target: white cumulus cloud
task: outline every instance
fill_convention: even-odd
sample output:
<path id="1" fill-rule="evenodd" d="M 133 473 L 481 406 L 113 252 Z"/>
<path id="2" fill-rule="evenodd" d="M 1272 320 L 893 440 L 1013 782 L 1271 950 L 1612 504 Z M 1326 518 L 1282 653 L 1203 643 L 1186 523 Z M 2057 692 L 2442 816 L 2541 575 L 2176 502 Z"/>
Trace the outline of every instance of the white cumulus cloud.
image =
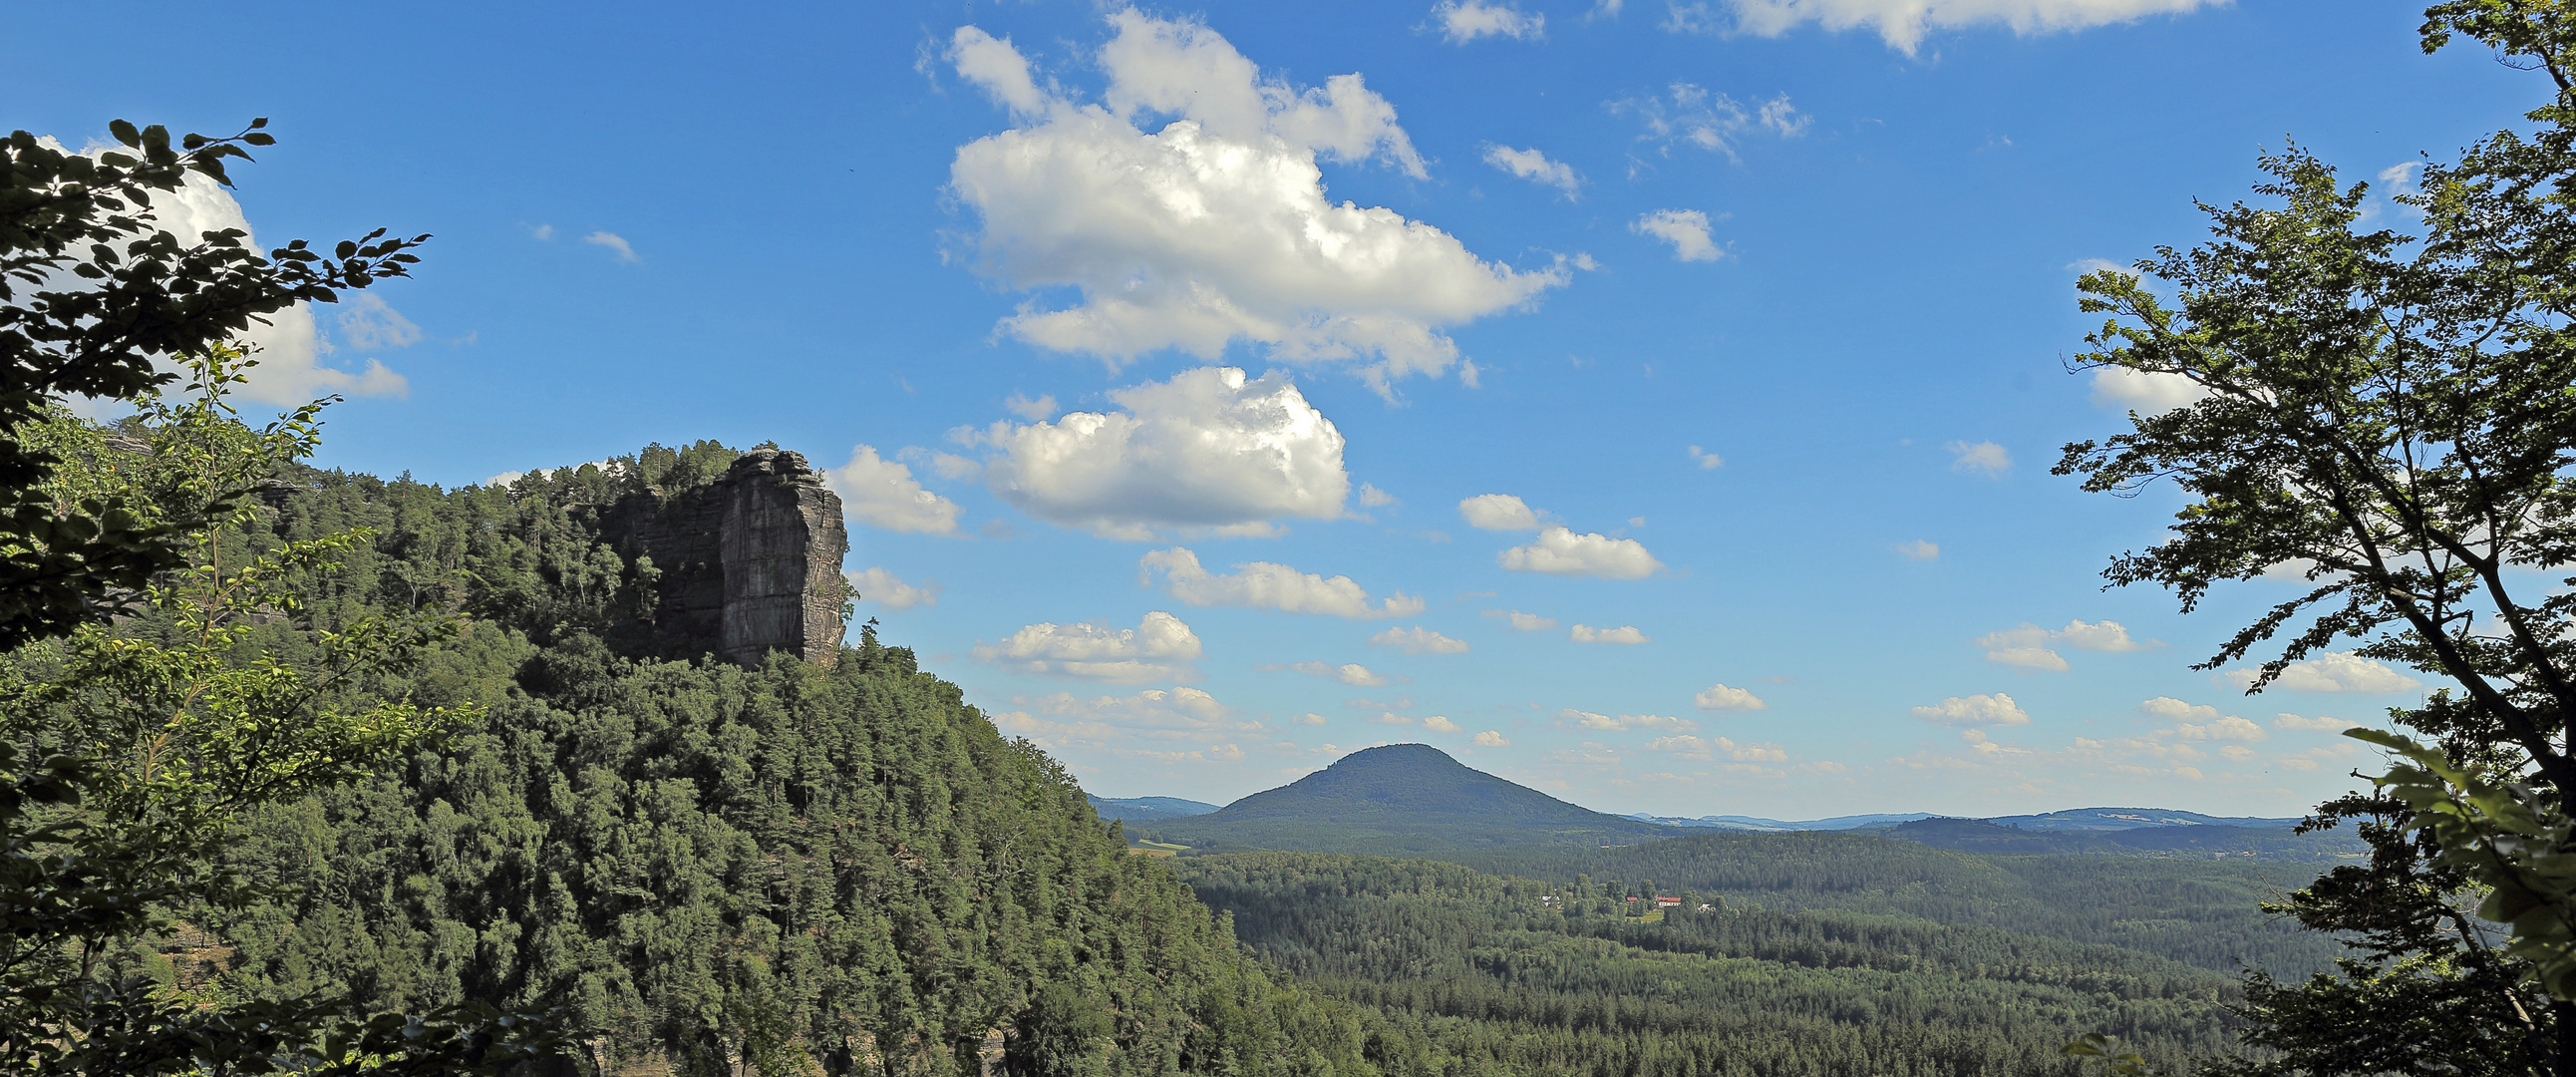
<path id="1" fill-rule="evenodd" d="M 1973 645 L 1985 649 L 1988 661 L 2025 668 L 2056 671 L 2069 670 L 2067 662 L 2053 649 L 2056 645 L 2094 652 L 2126 652 L 2146 649 L 2130 637 L 2125 627 L 2114 621 L 2087 622 L 2073 619 L 2064 629 L 2051 630 L 2026 622 L 2016 628 L 1990 633 L 1973 641 Z"/>
<path id="2" fill-rule="evenodd" d="M 2294 691 L 2379 694 L 2403 692 L 2420 687 L 2420 682 L 2383 663 L 2345 652 L 2324 652 L 2311 659 L 2290 664 L 2269 687 Z M 2250 688 L 2259 676 L 2259 669 L 2228 670 L 2224 678 L 2242 688 Z"/>
<path id="3" fill-rule="evenodd" d="M 2073 620 L 2065 627 L 2056 631 L 2055 638 L 2063 644 L 2080 650 L 2111 653 L 2132 652 L 2146 649 L 2147 645 L 2136 642 L 2122 624 L 2107 620 L 2095 622 Z"/>
<path id="4" fill-rule="evenodd" d="M 1482 616 L 1503 621 L 1515 631 L 1528 632 L 1540 631 L 1556 627 L 1558 623 L 1555 619 L 1513 610 L 1485 610 Z"/>
<path id="5" fill-rule="evenodd" d="M 1499 748 L 1510 746 L 1511 742 L 1498 731 L 1488 730 L 1477 733 L 1473 739 L 1473 744 L 1478 747 Z"/>
<path id="6" fill-rule="evenodd" d="M 1571 166 L 1561 161 L 1553 160 L 1537 149 L 1514 149 L 1499 145 L 1487 145 L 1483 158 L 1486 163 L 1521 178 L 1559 189 L 1568 200 L 1578 200 L 1582 179 Z"/>
<path id="7" fill-rule="evenodd" d="M 2171 697 L 2160 696 L 2141 702 L 2137 709 L 2141 714 L 2175 722 L 2175 727 L 2158 735 L 2169 735 L 2192 741 L 2234 741 L 2257 742 L 2269 739 L 2269 734 L 2256 723 L 2235 715 L 2222 715 L 2215 707 L 2190 703 Z M 2188 746 L 2178 746 L 2173 749 L 2179 757 L 2188 758 Z M 2241 748 L 2229 754 L 2230 759 L 2244 759 Z"/>
<path id="8" fill-rule="evenodd" d="M 1810 22 L 1832 32 L 1864 27 L 1876 31 L 1887 44 L 1911 56 L 1930 31 L 2000 24 L 2021 35 L 2072 30 L 2131 21 L 2152 15 L 2186 13 L 2218 0 L 1718 0 L 1733 13 L 1732 29 L 1761 36 L 1778 36 Z M 1669 29 L 1718 33 L 1728 28 L 1727 21 L 1718 18 L 1710 0 L 1674 0 Z"/>
<path id="9" fill-rule="evenodd" d="M 2000 726 L 2015 726 L 2027 724 L 2031 719 L 2007 693 L 1995 693 L 1946 698 L 1936 705 L 1912 707 L 1913 716 L 1928 723 L 1957 727 Z"/>
<path id="10" fill-rule="evenodd" d="M 1095 355 L 1114 365 L 1169 347 L 1212 360 L 1238 338 L 1263 344 L 1279 360 L 1350 365 L 1383 394 L 1404 375 L 1441 375 L 1462 360 L 1446 328 L 1527 304 L 1570 279 L 1558 264 L 1528 272 L 1478 258 L 1450 234 L 1390 210 L 1329 201 L 1317 162 L 1382 160 L 1415 177 L 1428 175 L 1389 103 L 1350 73 L 1306 89 L 1266 76 L 1222 37 L 1196 22 L 1153 19 L 1128 8 L 1108 16 L 1115 35 L 1096 56 L 1109 81 L 1101 104 L 1080 104 L 1037 89 L 1016 49 L 969 27 L 956 32 L 950 53 L 959 73 L 1008 105 L 1023 125 L 961 146 L 952 162 L 950 190 L 982 220 L 967 253 L 976 271 L 1018 291 L 1074 288 L 1081 301 L 1051 309 L 1035 298 L 999 325 L 1003 332 L 1044 348 Z"/>
<path id="11" fill-rule="evenodd" d="M 1676 260 L 1686 262 L 1719 260 L 1726 253 L 1714 243 L 1710 231 L 1711 223 L 1706 213 L 1699 210 L 1681 210 L 1666 209 L 1649 212 L 1630 224 L 1630 231 L 1649 236 L 1674 246 Z"/>
<path id="12" fill-rule="evenodd" d="M 1462 499 L 1458 506 L 1461 517 L 1471 526 L 1486 530 L 1509 531 L 1537 530 L 1540 526 L 1540 515 L 1516 495 L 1489 493 Z"/>
<path id="13" fill-rule="evenodd" d="M 1913 540 L 1894 547 L 1900 555 L 1908 559 L 1919 560 L 1933 560 L 1939 558 L 1940 550 L 1938 544 L 1923 540 Z"/>
<path id="14" fill-rule="evenodd" d="M 1708 452 L 1698 445 L 1690 445 L 1687 452 L 1696 465 L 1705 470 L 1712 470 L 1723 466 L 1724 462 L 1723 458 L 1714 453 Z"/>
<path id="15" fill-rule="evenodd" d="M 1027 625 L 999 644 L 978 646 L 973 656 L 1015 672 L 1123 683 L 1197 680 L 1196 662 L 1204 653 L 1199 639 L 1187 624 L 1167 612 L 1147 612 L 1136 629 L 1121 629 L 1093 623 Z"/>
<path id="16" fill-rule="evenodd" d="M 2009 452 L 2003 446 L 1991 441 L 1972 443 L 1954 440 L 1945 447 L 1954 455 L 1952 471 L 1981 473 L 1991 476 L 1999 476 L 2008 471 L 2012 463 Z"/>
<path id="17" fill-rule="evenodd" d="M 1614 716 L 1569 708 L 1559 711 L 1556 717 L 1561 722 L 1568 722 L 1581 729 L 1604 732 L 1655 731 L 1659 730 L 1686 733 L 1696 731 L 1696 722 L 1683 717 L 1643 714 Z"/>
<path id="18" fill-rule="evenodd" d="M 2358 723 L 2326 716 L 2308 717 L 2285 712 L 2276 715 L 2274 722 L 2276 727 L 2287 730 L 2335 733 L 2355 727 Z"/>
<path id="19" fill-rule="evenodd" d="M 1370 637 L 1368 642 L 1374 645 L 1395 648 L 1408 655 L 1425 654 L 1453 654 L 1466 653 L 1471 647 L 1465 642 L 1419 626 L 1407 628 L 1390 628 Z"/>
<path id="20" fill-rule="evenodd" d="M 2011 636 L 2013 632 L 1991 634 L 1976 641 L 1976 645 L 1985 648 L 1987 660 L 2011 666 L 2030 669 L 2062 672 L 2070 669 L 2069 664 L 2054 650 L 2044 646 L 2003 644 L 1997 642 L 1999 638 Z"/>
<path id="21" fill-rule="evenodd" d="M 1717 683 L 1693 696 L 1695 705 L 1701 709 L 1712 711 L 1757 711 L 1766 709 L 1768 704 L 1751 691 Z"/>
<path id="22" fill-rule="evenodd" d="M 2118 367 L 2101 367 L 2094 371 L 2092 382 L 2092 399 L 2096 404 L 2149 415 L 2157 415 L 2195 402 L 2209 394 L 2201 385 L 2182 375 L 2139 371 Z"/>
<path id="23" fill-rule="evenodd" d="M 2257 742 L 2269 739 L 2269 734 L 2253 721 L 2234 715 L 2227 715 L 2205 723 L 2181 723 L 2176 727 L 2175 734 L 2185 739 L 2196 740 L 2227 740 Z"/>
<path id="24" fill-rule="evenodd" d="M 862 444 L 855 447 L 850 461 L 841 467 L 823 469 L 824 483 L 842 499 L 845 515 L 855 522 L 896 532 L 942 534 L 954 534 L 961 508 L 958 504 L 921 486 L 904 463 L 882 459 L 874 447 Z"/>
<path id="25" fill-rule="evenodd" d="M 2141 714 L 2178 721 L 2211 721 L 2219 717 L 2220 713 L 2214 706 L 2192 704 L 2172 697 L 2161 696 L 2142 701 L 2137 708 Z"/>
<path id="26" fill-rule="evenodd" d="M 1450 719 L 1445 716 L 1433 715 L 1424 719 L 1422 724 L 1425 728 L 1435 732 L 1448 733 L 1458 733 L 1464 731 Z"/>
<path id="27" fill-rule="evenodd" d="M 1480 37 L 1497 36 L 1528 40 L 1542 37 L 1545 19 L 1541 13 L 1524 13 L 1506 5 L 1484 3 L 1480 0 L 1443 0 L 1430 12 L 1448 41 L 1462 44 Z"/>
<path id="28" fill-rule="evenodd" d="M 1181 372 L 1165 383 L 1148 383 L 1109 394 L 1123 412 L 1072 412 L 1055 420 L 1022 425 L 999 421 L 984 431 L 960 431 L 959 439 L 993 448 L 984 468 L 987 484 L 998 496 L 1038 518 L 1112 537 L 1148 540 L 1156 526 L 1263 529 L 1276 517 L 1332 519 L 1341 515 L 1350 484 L 1343 466 L 1343 436 L 1281 371 L 1248 380 L 1239 368 L 1207 367 Z"/>
<path id="29" fill-rule="evenodd" d="M 1358 619 L 1379 619 L 1412 616 L 1425 611 L 1425 600 L 1397 592 L 1372 608 L 1369 594 L 1347 576 L 1325 577 L 1271 562 L 1252 562 L 1235 565 L 1234 574 L 1210 574 L 1190 549 L 1176 547 L 1147 553 L 1140 561 L 1140 580 L 1150 586 L 1157 572 L 1163 577 L 1166 594 L 1192 606 L 1235 606 L 1298 613 L 1313 613 Z"/>
<path id="30" fill-rule="evenodd" d="M 1345 664 L 1337 666 L 1322 662 L 1302 662 L 1282 667 L 1261 667 L 1265 669 L 1285 668 L 1305 674 L 1335 681 L 1346 685 L 1364 687 L 1378 687 L 1393 684 L 1394 679 L 1357 664 Z"/>
<path id="31" fill-rule="evenodd" d="M 1545 527 L 1534 543 L 1501 551 L 1496 560 L 1507 570 L 1551 574 L 1629 580 L 1647 578 L 1663 567 L 1636 539 L 1613 538 L 1597 533 L 1577 534 L 1562 526 Z"/>
<path id="32" fill-rule="evenodd" d="M 408 380 L 372 357 L 356 372 L 322 364 L 319 358 L 336 350 L 321 336 L 311 304 L 300 304 L 264 316 L 267 324 L 254 321 L 236 342 L 249 345 L 258 364 L 234 392 L 241 398 L 266 404 L 297 405 L 330 394 L 349 396 L 406 396 Z M 244 248 L 260 251 L 256 235 L 232 193 L 207 177 L 191 172 L 176 191 L 151 191 L 149 205 L 156 227 L 175 236 L 183 249 L 199 245 L 205 232 L 240 229 Z M 344 293 L 340 324 L 343 345 L 361 349 L 400 347 L 418 340 L 418 329 L 372 292 Z M 68 280 L 44 284 L 49 289 L 73 287 Z"/>
<path id="33" fill-rule="evenodd" d="M 1569 637 L 1573 642 L 1589 644 L 1639 645 L 1651 642 L 1650 638 L 1633 626 L 1622 626 L 1611 628 L 1596 628 L 1577 623 L 1571 627 Z"/>
<path id="34" fill-rule="evenodd" d="M 1245 719 L 1206 691 L 1186 686 L 1147 690 L 1129 696 L 1078 696 L 1066 691 L 1038 697 L 1016 697 L 1010 702 L 1018 709 L 992 714 L 993 723 L 1007 734 L 1027 737 L 1056 755 L 1100 755 L 1123 760 L 1195 766 L 1240 762 L 1247 756 L 1238 741 L 1262 731 L 1261 723 Z"/>
<path id="35" fill-rule="evenodd" d="M 860 601 L 872 603 L 891 612 L 922 606 L 936 605 L 938 596 L 943 589 L 934 582 L 926 580 L 919 584 L 906 583 L 882 567 L 872 567 L 846 574 Z"/>
<path id="36" fill-rule="evenodd" d="M 979 28 L 967 25 L 953 32 L 948 58 L 961 77 L 980 87 L 997 102 L 1016 115 L 1026 117 L 1041 115 L 1053 101 L 1051 95 L 1036 84 L 1028 62 L 1007 37 L 996 39 Z"/>
<path id="37" fill-rule="evenodd" d="M 1776 744 L 1743 744 L 1726 737 L 1704 738 L 1692 734 L 1651 739 L 1644 747 L 1649 751 L 1669 754 L 1678 758 L 1701 761 L 1711 761 L 1721 756 L 1738 763 L 1781 763 L 1787 761 L 1788 755 L 1784 748 Z"/>

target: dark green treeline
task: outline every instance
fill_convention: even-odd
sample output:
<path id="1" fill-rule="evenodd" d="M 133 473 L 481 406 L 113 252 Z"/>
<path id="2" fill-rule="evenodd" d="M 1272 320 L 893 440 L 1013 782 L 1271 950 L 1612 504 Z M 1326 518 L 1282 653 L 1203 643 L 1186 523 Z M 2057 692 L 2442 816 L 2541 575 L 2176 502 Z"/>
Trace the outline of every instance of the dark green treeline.
<path id="1" fill-rule="evenodd" d="M 249 547 L 357 526 L 375 528 L 374 542 L 313 585 L 319 596 L 300 620 L 263 629 L 257 648 L 290 659 L 310 653 L 314 637 L 369 610 L 455 602 L 477 619 L 465 642 L 402 682 L 368 687 L 429 703 L 481 701 L 492 717 L 396 775 L 259 815 L 240 837 L 235 866 L 288 888 L 273 904 L 201 917 L 224 945 L 179 951 L 170 973 L 243 994 L 345 990 L 372 1006 L 418 1008 L 461 998 L 565 1008 L 591 1061 L 613 1071 L 716 1073 L 976 1073 L 993 1030 L 1010 1029 L 1008 1067 L 1021 1073 L 1376 1073 L 1362 1011 L 1274 984 L 1163 864 L 1127 854 L 1063 769 L 1027 743 L 1007 741 L 948 684 L 916 670 L 910 652 L 866 638 L 832 669 L 784 659 L 754 670 L 657 651 L 649 624 L 654 573 L 597 541 L 600 510 L 648 482 L 668 489 L 713 479 L 735 454 L 712 443 L 461 492 L 349 474 L 302 472 L 271 489 L 269 526 L 242 537 Z"/>
<path id="2" fill-rule="evenodd" d="M 1585 878 L 1569 885 L 1493 876 L 1451 864 L 1323 854 L 1257 853 L 1181 859 L 1181 871 L 1203 900 L 1229 914 L 1241 939 L 1307 985 L 1376 1010 L 1409 1039 L 1485 1073 L 1637 1075 L 1886 1075 L 1890 1077 L 2075 1074 L 2081 1069 L 2056 1048 L 2083 1031 L 2111 1031 L 2165 1059 L 2224 1051 L 2232 1022 L 2219 1003 L 2233 994 L 2233 976 L 2123 949 L 1902 917 L 1838 911 L 1777 911 L 1711 896 L 1684 895 L 1685 907 L 1656 918 L 1636 917 L 1630 889 Z"/>
<path id="3" fill-rule="evenodd" d="M 1580 1075 L 1587 1077 L 2016 1077 L 2076 1072 L 2054 1049 L 2077 1031 L 2116 1031 L 2167 1056 L 2222 1047 L 2227 978 L 2180 936 L 2243 931 L 2240 919 L 2167 919 L 2144 947 L 2135 910 L 2174 905 L 2163 891 L 2104 906 L 2126 918 L 2087 936 L 2090 914 L 2047 909 L 2059 893 L 1984 875 L 1997 860 L 1872 840 L 1870 857 L 1929 855 L 1923 878 L 1842 855 L 1683 839 L 1624 850 L 1493 850 L 1531 863 L 1488 867 L 1544 877 L 1580 865 L 1704 888 L 1714 911 L 1644 924 L 1603 906 L 1618 884 L 1502 878 L 1445 865 L 1277 853 L 1178 860 L 1133 857 L 1044 753 L 1004 738 L 950 686 L 869 633 L 831 669 L 782 659 L 748 670 L 694 655 L 649 625 L 658 571 L 601 543 L 599 516 L 622 497 L 713 481 L 736 453 L 705 443 L 463 491 L 357 475 L 301 471 L 271 490 L 265 525 L 240 539 L 247 548 L 365 525 L 376 537 L 313 585 L 312 606 L 261 630 L 257 648 L 293 661 L 357 615 L 423 604 L 455 605 L 476 619 L 463 643 L 401 681 L 362 687 L 431 704 L 480 701 L 492 717 L 384 779 L 260 814 L 241 834 L 235 866 L 284 887 L 269 905 L 198 917 L 217 945 L 166 946 L 167 974 L 243 995 L 343 990 L 374 1006 L 418 1008 L 460 998 L 564 1009 L 591 1067 L 614 1073 L 978 1073 L 997 1039 L 1006 1072 L 1055 1074 Z M 2004 897 L 1981 910 L 1947 908 L 1965 882 Z M 1804 893 L 1767 911 L 1721 890 Z M 2102 877 L 2093 887 L 2191 886 L 2176 878 Z M 2226 884 L 2183 904 L 2251 903 Z"/>

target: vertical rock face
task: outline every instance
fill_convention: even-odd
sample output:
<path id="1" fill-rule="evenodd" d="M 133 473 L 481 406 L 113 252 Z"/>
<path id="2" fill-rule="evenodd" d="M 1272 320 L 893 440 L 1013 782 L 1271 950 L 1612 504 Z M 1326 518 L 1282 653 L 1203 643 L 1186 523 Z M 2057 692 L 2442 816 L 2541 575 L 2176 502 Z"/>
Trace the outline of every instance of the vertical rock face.
<path id="1" fill-rule="evenodd" d="M 835 662 L 845 627 L 841 613 L 847 586 L 840 567 L 849 545 L 840 502 L 799 453 L 764 448 L 744 454 L 715 482 L 665 495 L 658 489 L 624 499 L 609 513 L 608 530 L 626 555 L 649 557 L 660 575 L 657 629 L 685 641 L 693 654 L 711 651 L 739 664 L 757 664 L 774 648 L 823 665 Z"/>
<path id="2" fill-rule="evenodd" d="M 721 655 L 738 663 L 757 664 L 770 649 L 782 649 L 819 663 L 834 662 L 845 627 L 840 613 L 847 587 L 840 568 L 849 545 L 839 500 L 798 453 L 758 449 L 737 459 L 719 485 L 725 488 L 720 541 L 723 584 Z"/>

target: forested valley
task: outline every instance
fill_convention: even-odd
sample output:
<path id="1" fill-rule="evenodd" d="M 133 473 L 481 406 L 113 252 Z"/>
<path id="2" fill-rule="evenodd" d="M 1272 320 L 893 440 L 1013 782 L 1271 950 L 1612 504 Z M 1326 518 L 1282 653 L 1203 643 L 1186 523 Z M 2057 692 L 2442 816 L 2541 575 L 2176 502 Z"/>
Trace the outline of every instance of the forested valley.
<path id="1" fill-rule="evenodd" d="M 1824 843 L 1759 834 L 1728 841 L 1714 855 L 1690 837 L 1600 853 L 1550 850 L 1517 859 L 1532 874 L 1579 866 L 1625 875 L 1496 876 L 1449 863 L 1330 854 L 1244 853 L 1178 859 L 1179 871 L 1206 903 L 1229 914 L 1243 944 L 1327 995 L 1361 1003 L 1478 1072 L 1629 1074 L 2029 1074 L 2077 1072 L 2057 1047 L 2085 1031 L 2112 1032 L 2164 1062 L 2228 1051 L 2240 961 L 2294 980 L 2327 966 L 2339 946 L 2264 916 L 2255 905 L 2287 878 L 2202 864 L 1975 857 L 1865 836 Z"/>
<path id="2" fill-rule="evenodd" d="M 830 667 L 777 656 L 761 668 L 650 655 L 658 636 L 637 614 L 656 572 L 599 543 L 597 511 L 628 492 L 682 490 L 720 474 L 736 452 L 704 443 L 464 490 L 294 467 L 268 479 L 250 524 L 222 537 L 229 557 L 248 560 L 295 541 L 360 529 L 372 537 L 301 573 L 299 616 L 263 618 L 236 643 L 242 658 L 319 665 L 328 638 L 390 611 L 453 605 L 473 618 L 461 637 L 407 671 L 341 687 L 342 694 L 486 713 L 370 779 L 246 813 L 223 846 L 223 867 L 263 884 L 264 900 L 188 910 L 111 958 L 155 983 L 213 998 L 345 997 L 367 1011 L 423 1011 L 470 999 L 542 1014 L 582 1072 L 724 1074 L 976 1072 L 989 1063 L 1031 1073 L 1368 1073 L 1381 1044 L 1364 1011 L 1279 982 L 1246 957 L 1164 864 L 1128 854 L 1063 769 L 1027 743 L 1011 741 L 871 628 Z M 66 451 L 101 471 L 141 463 L 155 431 L 94 429 L 65 418 L 55 430 Z M 150 614 L 121 625 L 119 634 L 149 637 L 175 628 Z M 22 677 L 56 657 L 42 646 L 17 657 Z"/>
<path id="3" fill-rule="evenodd" d="M 272 899 L 193 911 L 117 959 L 166 985 L 240 999 L 340 993 L 369 1010 L 405 1011 L 476 999 L 555 1015 L 582 1070 L 609 1073 L 981 1072 L 1065 1073 L 1991 1075 L 2079 1073 L 2058 1047 L 2083 1031 L 2113 1031 L 2162 1060 L 2226 1049 L 2238 960 L 2296 979 L 2326 962 L 2334 943 L 2266 919 L 2255 904 L 2304 880 L 2295 865 L 1967 854 L 1869 835 L 1700 834 L 1603 849 L 1568 845 L 1481 848 L 1454 864 L 1298 853 L 1136 857 L 1057 764 L 995 727 L 869 625 L 832 667 L 776 656 L 756 669 L 686 654 L 646 616 L 660 569 L 602 541 L 600 515 L 625 497 L 669 495 L 720 476 L 736 450 L 706 442 L 459 490 L 297 466 L 264 485 L 255 523 L 225 538 L 233 557 L 359 527 L 373 536 L 306 574 L 300 616 L 256 624 L 239 647 L 290 662 L 316 659 L 317 638 L 387 612 L 450 604 L 473 618 L 467 631 L 412 670 L 349 690 L 488 714 L 375 778 L 248 813 L 227 845 L 226 865 L 274 886 Z M 93 429 L 64 437 L 102 463 L 149 440 L 149 431 Z M 1659 890 L 1684 904 L 1644 915 Z M 121 631 L 165 631 L 148 617 Z"/>

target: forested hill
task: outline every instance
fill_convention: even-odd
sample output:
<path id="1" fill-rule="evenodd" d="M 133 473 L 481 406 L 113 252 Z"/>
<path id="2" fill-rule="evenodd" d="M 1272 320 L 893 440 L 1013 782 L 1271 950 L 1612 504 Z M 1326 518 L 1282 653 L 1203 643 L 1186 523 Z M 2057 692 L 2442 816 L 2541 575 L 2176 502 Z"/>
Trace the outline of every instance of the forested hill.
<path id="1" fill-rule="evenodd" d="M 1151 822 L 1156 834 L 1201 850 L 1286 849 L 1435 855 L 1441 850 L 1527 844 L 1595 844 L 1648 840 L 1680 833 L 1672 829 L 1586 809 L 1466 766 L 1430 745 L 1400 744 L 1357 751 L 1289 785 L 1244 797 L 1213 813 Z"/>
<path id="2" fill-rule="evenodd" d="M 2288 979 L 2325 969 L 2346 952 L 2336 939 L 2262 910 L 2261 904 L 2315 880 L 2319 869 L 2311 863 L 2106 856 L 2005 856 L 1973 854 L 1861 834 L 1835 833 L 1758 834 L 1705 833 L 1622 848 L 1513 848 L 1471 851 L 1447 858 L 1483 871 L 1567 884 L 1583 879 L 1620 879 L 1667 894 L 1688 891 L 1780 909 L 1895 915 L 1962 927 L 1990 928 L 2077 943 L 2110 945 L 2223 972 L 2251 964 Z"/>
<path id="3" fill-rule="evenodd" d="M 1137 821 L 1203 815 L 1219 810 L 1217 805 L 1171 797 L 1106 798 L 1088 795 L 1088 802 L 1101 817 Z"/>
<path id="4" fill-rule="evenodd" d="M 2200 858 L 2226 857 L 2331 863 L 2367 855 L 2366 845 L 2347 828 L 2300 834 L 2291 826 L 2151 826 L 2122 829 L 2039 829 L 1980 820 L 1931 818 L 1861 832 L 1964 851 L 2032 855 L 2103 854 Z"/>
<path id="5" fill-rule="evenodd" d="M 1682 890 L 1679 905 L 1653 910 L 1642 882 L 1582 876 L 1564 881 L 1492 876 L 1444 863 L 1301 853 L 1250 853 L 1180 859 L 1181 871 L 1203 900 L 1227 912 L 1246 943 L 1324 993 L 1368 1007 L 1473 1074 L 1801 1077 L 2083 1077 L 2085 1067 L 2056 1049 L 2082 1032 L 2113 1028 L 2160 1063 L 2224 1048 L 2233 1018 L 2222 1006 L 2235 993 L 2231 972 L 2142 950 L 1884 913 L 1783 909 L 1713 893 Z M 2194 917 L 2210 910 L 2174 906 L 2167 913 Z"/>
<path id="6" fill-rule="evenodd" d="M 450 603 L 475 617 L 465 641 L 379 691 L 434 704 L 480 702 L 491 717 L 390 776 L 257 815 L 235 843 L 234 866 L 290 894 L 268 905 L 191 917 L 214 937 L 160 949 L 161 974 L 248 995 L 345 992 L 368 1006 L 419 1008 L 466 998 L 519 1007 L 559 1006 L 569 1037 L 606 1074 L 975 1073 L 996 1052 L 1018 1073 L 1374 1073 L 1390 1047 L 1362 1012 L 1270 981 L 1162 862 L 1130 855 L 1061 767 L 1026 742 L 1007 741 L 949 684 L 916 670 L 911 653 L 868 636 L 827 667 L 776 654 L 757 669 L 666 652 L 648 623 L 657 574 L 599 541 L 602 508 L 640 490 L 711 481 L 735 453 L 707 443 L 462 490 L 335 472 L 296 472 L 271 485 L 264 520 L 240 538 L 252 551 L 353 526 L 375 530 L 338 568 L 311 580 L 317 601 L 258 630 L 249 653 L 308 661 L 320 637 L 373 610 Z"/>

